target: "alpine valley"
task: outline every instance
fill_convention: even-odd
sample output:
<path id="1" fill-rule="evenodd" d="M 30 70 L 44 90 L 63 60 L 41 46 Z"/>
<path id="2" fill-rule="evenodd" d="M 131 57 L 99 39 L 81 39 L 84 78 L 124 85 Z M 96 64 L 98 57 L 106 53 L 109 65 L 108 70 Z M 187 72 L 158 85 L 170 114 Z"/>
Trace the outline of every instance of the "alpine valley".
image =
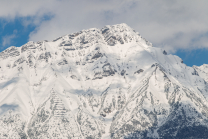
<path id="1" fill-rule="evenodd" d="M 20 47 L 11 47 L 0 53 L 0 138 L 43 139 L 49 138 L 94 139 L 107 139 L 109 138 L 116 139 L 203 139 L 208 138 L 208 65 L 196 66 L 190 67 L 185 65 L 181 59 L 177 56 L 169 54 L 163 49 L 152 47 L 152 44 L 140 36 L 140 34 L 125 24 L 119 24 L 111 26 L 106 26 L 101 29 L 94 28 L 63 36 L 51 41 L 29 42 Z"/>

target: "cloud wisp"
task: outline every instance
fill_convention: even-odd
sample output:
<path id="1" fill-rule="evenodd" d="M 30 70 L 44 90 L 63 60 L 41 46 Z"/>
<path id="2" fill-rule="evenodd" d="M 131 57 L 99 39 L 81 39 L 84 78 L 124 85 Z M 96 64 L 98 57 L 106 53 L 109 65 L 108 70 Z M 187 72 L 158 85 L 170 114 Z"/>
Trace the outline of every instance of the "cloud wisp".
<path id="1" fill-rule="evenodd" d="M 2 38 L 2 46 L 4 47 L 8 45 L 12 44 L 13 39 L 17 37 L 16 35 L 17 31 L 18 30 L 14 30 L 12 35 L 7 35 L 3 37 Z"/>
<path id="2" fill-rule="evenodd" d="M 95 27 L 100 28 L 105 25 L 109 25 L 121 23 L 126 23 L 137 31 L 148 40 L 153 43 L 154 46 L 166 49 L 170 52 L 174 52 L 180 49 L 187 49 L 208 48 L 208 25 L 208 18 L 205 17 L 208 15 L 208 8 L 207 10 L 208 1 L 204 0 L 197 1 L 191 0 L 182 0 L 184 1 L 176 0 L 175 1 L 169 0 L 159 0 L 155 1 L 147 0 L 144 1 L 140 0 L 116 0 L 112 1 L 108 0 L 105 1 L 101 0 L 79 0 L 75 1 L 69 0 L 50 0 L 40 1 L 42 0 L 32 1 L 23 0 L 16 2 L 18 1 L 5 1 L 0 4 L 0 18 L 3 18 L 7 20 L 12 20 L 18 17 L 35 17 L 24 22 L 26 26 L 30 24 L 34 24 L 38 27 L 34 31 L 30 33 L 29 40 L 37 41 L 46 39 L 51 40 L 63 35 L 75 32 L 84 29 Z M 43 17 L 48 15 L 51 16 L 50 20 L 43 21 Z"/>
<path id="3" fill-rule="evenodd" d="M 6 45 L 10 45 L 12 40 L 13 39 L 17 36 L 14 34 L 11 35 L 5 36 L 2 38 L 3 40 L 2 44 L 5 48 Z"/>

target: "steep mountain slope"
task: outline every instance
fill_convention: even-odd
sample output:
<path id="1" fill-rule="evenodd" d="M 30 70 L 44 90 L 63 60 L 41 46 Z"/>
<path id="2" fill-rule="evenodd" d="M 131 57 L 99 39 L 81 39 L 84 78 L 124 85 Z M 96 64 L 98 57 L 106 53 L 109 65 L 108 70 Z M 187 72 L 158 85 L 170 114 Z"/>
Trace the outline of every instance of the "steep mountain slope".
<path id="1" fill-rule="evenodd" d="M 201 78 L 203 78 L 207 83 L 208 81 L 208 65 L 206 64 L 201 65 L 203 66 L 196 67 L 198 66 L 193 66 L 193 67 Z"/>
<path id="2" fill-rule="evenodd" d="M 198 67 L 187 67 L 178 56 L 169 55 L 163 50 L 154 47 L 126 24 L 117 24 L 119 25 L 106 26 L 100 30 L 95 28 L 85 30 L 58 38 L 51 42 L 46 41 L 36 42 L 30 42 L 20 47 L 11 47 L 0 53 L 0 138 L 109 138 L 175 138 L 208 138 L 208 88 L 207 79 L 204 75 L 207 69 Z"/>

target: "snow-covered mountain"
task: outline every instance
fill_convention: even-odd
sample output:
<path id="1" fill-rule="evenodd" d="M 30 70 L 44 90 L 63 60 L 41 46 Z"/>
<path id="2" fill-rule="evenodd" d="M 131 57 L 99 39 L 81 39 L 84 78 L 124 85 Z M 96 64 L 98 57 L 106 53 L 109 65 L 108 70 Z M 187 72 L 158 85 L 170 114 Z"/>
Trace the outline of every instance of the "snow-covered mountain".
<path id="1" fill-rule="evenodd" d="M 118 139 L 122 138 L 151 139 L 162 138 L 160 139 L 208 138 L 208 65 L 190 67 L 186 66 L 178 56 L 167 54 L 165 50 L 153 47 L 151 43 L 142 38 L 139 33 L 135 31 L 125 24 L 119 24 L 111 26 L 106 26 L 101 29 L 94 28 L 63 36 L 52 41 L 29 42 L 21 47 L 11 47 L 0 53 L 0 138 L 60 138 L 93 139 L 101 138 L 105 139 L 109 138 Z"/>

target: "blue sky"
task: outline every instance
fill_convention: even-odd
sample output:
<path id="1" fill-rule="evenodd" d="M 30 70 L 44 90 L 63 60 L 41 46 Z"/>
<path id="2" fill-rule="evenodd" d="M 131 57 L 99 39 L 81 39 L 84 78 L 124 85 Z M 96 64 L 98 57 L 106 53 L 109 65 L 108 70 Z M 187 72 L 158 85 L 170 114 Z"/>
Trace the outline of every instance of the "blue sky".
<path id="1" fill-rule="evenodd" d="M 25 22 L 29 20 L 33 20 L 33 17 L 17 17 L 12 20 L 8 21 L 7 19 L 1 18 L 0 21 L 0 34 L 1 38 L 0 43 L 0 51 L 2 51 L 11 46 L 14 46 L 19 47 L 23 45 L 29 41 L 30 33 L 35 31 L 38 27 L 38 23 L 37 25 L 33 24 L 26 24 Z M 50 20 L 51 17 L 49 16 L 44 16 L 41 20 L 40 22 L 44 22 L 45 21 Z"/>
<path id="2" fill-rule="evenodd" d="M 1 25 L 0 32 L 1 39 L 0 42 L 1 44 L 0 51 L 4 50 L 10 46 L 15 46 L 19 47 L 28 42 L 30 32 L 34 30 L 37 27 L 33 25 L 26 26 L 25 28 L 22 24 L 22 19 L 20 18 L 16 18 L 15 20 L 8 22 L 2 19 L 0 21 L 0 27 Z"/>
<path id="3" fill-rule="evenodd" d="M 144 1 L 140 0 L 113 0 L 115 1 L 107 0 L 87 0 L 89 1 L 81 0 L 74 1 L 70 0 L 38 0 L 34 1 L 22 0 L 17 1 L 13 0 L 9 0 L 5 1 L 1 1 L 0 8 L 0 52 L 11 46 L 16 46 L 18 47 L 30 41 L 52 40 L 60 36 L 82 30 L 94 27 L 101 28 L 105 25 L 110 25 L 122 23 L 126 23 L 131 27 L 140 33 L 143 37 L 152 42 L 154 47 L 159 47 L 166 50 L 168 53 L 175 54 L 182 58 L 185 64 L 189 66 L 196 65 L 208 64 L 207 56 L 208 52 L 208 18 L 206 18 L 208 14 L 208 0 L 202 0 L 198 1 L 192 0 L 182 0 L 184 1 L 176 0 L 175 1 L 169 0 L 159 0 L 155 1 L 147 0 Z"/>
<path id="4" fill-rule="evenodd" d="M 197 65 L 195 66 L 200 66 L 204 64 L 208 64 L 208 49 L 206 48 L 199 48 L 201 49 L 187 50 L 179 50 L 175 52 L 177 53 L 173 53 L 176 55 L 180 57 L 186 65 L 190 66 Z"/>

